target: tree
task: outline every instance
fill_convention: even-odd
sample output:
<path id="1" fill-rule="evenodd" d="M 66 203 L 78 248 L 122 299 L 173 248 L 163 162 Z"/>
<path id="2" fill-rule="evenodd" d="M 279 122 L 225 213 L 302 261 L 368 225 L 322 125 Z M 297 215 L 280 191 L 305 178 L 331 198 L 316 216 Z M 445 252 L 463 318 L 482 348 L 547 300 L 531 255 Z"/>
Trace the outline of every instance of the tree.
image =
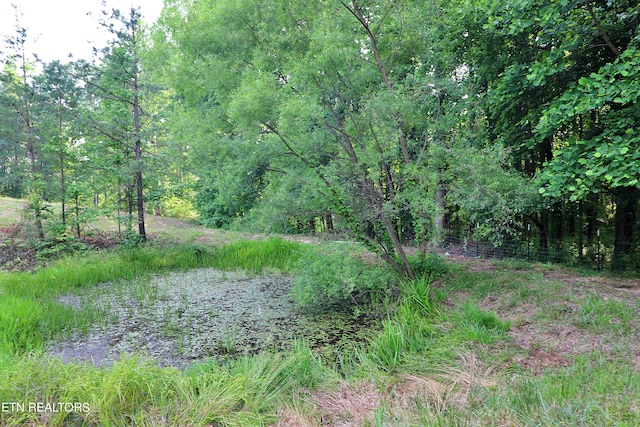
<path id="1" fill-rule="evenodd" d="M 118 147 L 116 163 L 133 172 L 133 185 L 126 185 L 128 198 L 128 211 L 132 213 L 134 202 L 137 212 L 138 234 L 142 240 L 146 240 L 143 168 L 143 154 L 144 124 L 142 104 L 144 97 L 142 82 L 143 71 L 140 62 L 141 51 L 144 45 L 145 35 L 144 28 L 139 9 L 131 8 L 127 16 L 115 8 L 110 14 L 104 10 L 103 15 L 108 18 L 101 23 L 115 36 L 109 46 L 102 50 L 102 65 L 96 68 L 86 67 L 88 73 L 85 77 L 85 81 L 94 92 L 98 100 L 101 120 L 94 120 L 94 129 L 108 142 L 102 149 Z M 90 78 L 90 73 L 95 75 Z"/>
<path id="2" fill-rule="evenodd" d="M 624 269 L 625 256 L 634 252 L 634 232 L 640 195 L 640 136 L 637 130 L 640 119 L 639 109 L 640 105 L 640 51 L 636 45 L 627 47 L 613 62 L 605 64 L 598 71 L 580 79 L 559 97 L 551 103 L 538 124 L 537 131 L 541 137 L 556 136 L 565 142 L 555 158 L 547 164 L 540 176 L 540 192 L 550 197 L 567 197 L 572 201 L 583 201 L 593 193 L 609 192 L 613 194 L 616 207 L 613 268 Z M 593 117 L 597 118 L 587 131 L 576 127 Z"/>
<path id="3" fill-rule="evenodd" d="M 160 28 L 165 40 L 159 49 L 176 54 L 168 62 L 169 83 L 176 93 L 180 112 L 190 118 L 190 139 L 215 148 L 217 156 L 228 151 L 224 145 L 238 141 L 260 148 L 279 146 L 283 156 L 276 155 L 259 176 L 266 185 L 254 203 L 264 203 L 264 196 L 274 197 L 278 192 L 267 192 L 269 181 L 291 183 L 294 178 L 305 179 L 305 185 L 323 195 L 329 213 L 338 215 L 342 224 L 403 274 L 415 276 L 404 246 L 417 235 L 424 253 L 429 236 L 440 234 L 432 225 L 442 227 L 444 215 L 443 181 L 432 178 L 448 166 L 433 159 L 433 145 L 446 145 L 462 138 L 464 120 L 456 120 L 456 104 L 466 94 L 454 88 L 462 81 L 454 78 L 459 64 L 448 54 L 447 39 L 444 23 L 446 2 L 425 5 L 421 2 L 319 2 L 295 3 L 267 0 L 259 2 L 200 2 L 182 5 L 176 1 L 166 11 Z M 201 196 L 223 200 L 224 194 L 217 190 Z M 271 173 L 275 170 L 292 175 L 289 181 Z M 439 203 L 438 215 L 430 214 Z M 226 208 L 230 203 L 212 203 Z M 298 173 L 303 167 L 311 173 Z"/>
<path id="4" fill-rule="evenodd" d="M 16 19 L 15 34 L 4 39 L 10 52 L 6 58 L 0 79 L 2 90 L 0 102 L 11 115 L 10 121 L 18 122 L 19 126 L 11 125 L 5 129 L 15 133 L 5 135 L 3 139 L 12 141 L 16 144 L 23 144 L 26 148 L 28 163 L 28 177 L 27 190 L 29 194 L 29 207 L 34 215 L 37 236 L 41 239 L 45 237 L 41 216 L 43 208 L 42 195 L 43 183 L 36 159 L 36 133 L 33 120 L 33 101 L 35 94 L 33 86 L 33 77 L 34 67 L 28 57 L 26 46 L 28 40 L 27 29 L 20 25 L 18 8 L 14 6 Z"/>
<path id="5" fill-rule="evenodd" d="M 587 82 L 614 64 L 631 63 L 623 53 L 636 45 L 639 11 L 634 1 L 610 2 L 572 0 L 560 2 L 526 1 L 503 3 L 476 1 L 468 3 L 466 18 L 469 32 L 466 38 L 465 54 L 483 99 L 488 118 L 488 128 L 492 139 L 513 148 L 512 166 L 530 176 L 540 176 L 547 197 L 535 214 L 530 217 L 539 227 L 540 247 L 544 252 L 550 238 L 561 244 L 564 224 L 570 224 L 577 205 L 580 219 L 585 212 L 588 217 L 588 239 L 592 239 L 596 220 L 594 195 L 609 187 L 596 186 L 582 193 L 567 189 L 579 188 L 574 181 L 594 172 L 580 163 L 590 157 L 583 149 L 591 150 L 596 140 L 607 140 L 608 125 L 613 125 L 612 134 L 623 135 L 630 125 L 618 119 L 618 111 L 634 104 L 635 100 L 623 106 L 600 96 L 598 87 Z M 633 191 L 620 190 L 623 194 L 613 196 L 618 213 L 628 219 L 616 218 L 616 242 L 630 241 L 635 205 Z M 616 259 L 630 245 L 615 243 Z M 574 105 L 591 102 L 591 107 L 574 111 Z M 634 78 L 620 74 L 613 80 Z M 634 120 L 627 109 L 626 120 Z M 564 181 L 566 190 L 559 190 Z M 578 231 L 582 239 L 582 226 Z"/>
<path id="6" fill-rule="evenodd" d="M 59 176 L 59 198 L 61 202 L 61 221 L 63 226 L 67 226 L 67 171 L 70 159 L 74 154 L 71 149 L 72 145 L 80 139 L 77 121 L 78 116 L 77 111 L 80 100 L 79 88 L 76 80 L 72 77 L 74 68 L 72 64 L 65 65 L 57 61 L 45 65 L 41 74 L 36 77 L 36 86 L 39 96 L 39 131 L 46 144 L 45 151 L 49 151 L 56 156 Z"/>

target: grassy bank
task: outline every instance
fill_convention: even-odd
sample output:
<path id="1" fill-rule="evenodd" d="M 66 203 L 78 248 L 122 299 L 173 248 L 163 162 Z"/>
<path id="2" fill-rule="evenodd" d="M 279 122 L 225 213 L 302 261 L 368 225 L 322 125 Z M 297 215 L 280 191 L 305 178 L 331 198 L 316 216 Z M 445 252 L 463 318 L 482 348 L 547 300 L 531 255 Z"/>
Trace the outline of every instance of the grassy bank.
<path id="1" fill-rule="evenodd" d="M 387 279 L 390 288 L 384 293 L 376 268 L 328 245 L 314 250 L 277 239 L 264 241 L 238 242 L 213 250 L 191 245 L 169 248 L 141 248 L 94 257 L 68 259 L 35 273 L 7 273 L 0 276 L 0 402 L 22 404 L 68 402 L 81 404 L 79 410 L 42 413 L 16 410 L 0 412 L 0 425 L 229 426 L 335 426 L 498 425 L 529 426 L 640 426 L 639 302 L 634 283 L 623 289 L 612 287 L 617 281 L 542 265 L 477 260 L 459 264 L 437 260 L 438 272 L 409 283 Z M 77 363 L 66 364 L 43 353 L 41 344 L 65 328 L 94 320 L 51 302 L 54 296 L 108 280 L 203 266 L 232 270 L 240 267 L 254 273 L 275 270 L 306 276 L 297 284 L 307 302 L 321 305 L 336 298 L 359 303 L 353 309 L 379 311 L 381 331 L 370 336 L 367 342 L 335 350 L 332 357 L 318 357 L 302 340 L 291 351 L 242 357 L 224 363 L 200 362 L 185 370 L 159 367 L 139 357 L 124 357 L 108 368 Z M 365 304 L 367 296 L 376 295 L 377 307 Z"/>

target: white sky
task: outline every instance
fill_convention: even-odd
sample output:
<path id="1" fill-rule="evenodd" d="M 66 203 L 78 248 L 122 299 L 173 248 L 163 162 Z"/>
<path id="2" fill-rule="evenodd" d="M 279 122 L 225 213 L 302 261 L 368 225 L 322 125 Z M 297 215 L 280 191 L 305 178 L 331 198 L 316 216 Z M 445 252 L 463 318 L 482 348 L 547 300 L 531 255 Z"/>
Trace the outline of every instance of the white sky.
<path id="1" fill-rule="evenodd" d="M 4 40 L 6 36 L 15 34 L 15 15 L 12 4 L 16 4 L 22 16 L 19 16 L 21 26 L 27 28 L 27 35 L 29 39 L 28 48 L 46 62 L 58 59 L 64 62 L 69 62 L 68 56 L 71 52 L 75 59 L 83 58 L 90 59 L 93 45 L 98 48 L 104 47 L 110 36 L 105 29 L 100 28 L 96 20 L 100 16 L 103 9 L 102 0 L 0 0 L 0 51 L 6 50 Z M 153 23 L 159 15 L 163 4 L 163 0 L 106 0 L 107 10 L 115 8 L 127 13 L 132 6 L 136 7 L 140 6 L 144 21 L 149 24 Z M 87 12 L 91 12 L 93 16 L 87 16 Z"/>

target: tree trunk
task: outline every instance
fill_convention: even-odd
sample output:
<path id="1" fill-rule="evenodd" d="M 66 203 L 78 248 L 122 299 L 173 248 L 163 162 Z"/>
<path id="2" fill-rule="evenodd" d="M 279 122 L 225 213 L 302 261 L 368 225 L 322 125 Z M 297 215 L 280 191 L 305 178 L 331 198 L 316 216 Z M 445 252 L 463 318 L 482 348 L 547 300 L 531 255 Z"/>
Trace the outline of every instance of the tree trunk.
<path id="1" fill-rule="evenodd" d="M 640 199 L 640 191 L 635 188 L 621 188 L 616 192 L 615 197 L 616 206 L 615 215 L 615 232 L 614 251 L 612 261 L 612 270 L 624 270 L 627 262 L 627 256 L 634 252 L 634 228 L 636 224 L 638 203 Z"/>
<path id="2" fill-rule="evenodd" d="M 133 86 L 134 100 L 133 104 L 134 126 L 136 139 L 135 144 L 136 172 L 137 209 L 138 213 L 138 230 L 140 238 L 144 241 L 146 240 L 145 220 L 144 209 L 143 184 L 142 156 L 141 139 L 140 111 L 139 94 L 139 86 L 138 82 L 139 74 L 137 50 L 134 50 Z M 132 39 L 136 41 L 135 25 Z"/>
<path id="3" fill-rule="evenodd" d="M 556 253 L 555 256 L 558 257 L 563 248 L 564 230 L 564 218 L 562 206 L 557 206 L 553 211 L 553 236 L 555 249 Z"/>
<path id="4" fill-rule="evenodd" d="M 334 231 L 334 226 L 332 212 L 331 214 L 330 212 L 325 214 L 325 217 L 326 229 L 328 233 L 333 233 Z"/>
<path id="5" fill-rule="evenodd" d="M 66 226 L 66 208 L 65 204 L 66 192 L 65 178 L 64 159 L 64 150 L 61 144 L 59 152 L 60 172 L 61 198 L 61 218 L 63 226 Z M 59 125 L 58 132 L 59 138 L 62 138 L 63 120 L 62 114 L 62 110 L 60 108 L 59 113 Z M 62 141 L 59 142 L 62 144 Z"/>
<path id="6" fill-rule="evenodd" d="M 438 247 L 442 242 L 443 238 L 445 229 L 445 205 L 444 201 L 445 197 L 445 192 L 444 188 L 439 188 L 436 192 L 436 199 L 435 218 L 434 222 L 435 230 L 435 240 Z"/>
<path id="7" fill-rule="evenodd" d="M 587 223 L 586 231 L 587 243 L 588 248 L 594 245 L 594 238 L 596 234 L 597 230 L 597 225 L 598 203 L 599 202 L 597 194 L 593 194 L 588 197 L 587 204 L 585 207 L 585 212 Z"/>
<path id="8" fill-rule="evenodd" d="M 583 259 L 584 243 L 583 239 L 584 229 L 583 202 L 579 202 L 578 209 L 579 213 L 578 214 L 579 217 L 578 222 L 578 255 L 579 259 Z"/>
<path id="9" fill-rule="evenodd" d="M 76 229 L 76 235 L 79 240 L 81 236 L 80 222 L 79 217 L 80 213 L 79 202 L 79 193 L 76 189 L 74 196 L 75 202 L 75 211 L 76 219 L 75 223 Z"/>
<path id="10" fill-rule="evenodd" d="M 29 87 L 25 46 L 23 42 L 21 46 L 21 66 L 23 90 L 23 101 L 24 105 L 23 118 L 26 137 L 26 142 L 30 165 L 31 178 L 30 201 L 31 208 L 33 209 L 37 234 L 40 239 L 44 239 L 44 233 L 41 216 L 42 200 L 42 196 L 38 188 L 40 183 L 37 170 L 33 140 L 33 130 L 31 124 L 31 111 L 30 96 L 26 89 Z"/>

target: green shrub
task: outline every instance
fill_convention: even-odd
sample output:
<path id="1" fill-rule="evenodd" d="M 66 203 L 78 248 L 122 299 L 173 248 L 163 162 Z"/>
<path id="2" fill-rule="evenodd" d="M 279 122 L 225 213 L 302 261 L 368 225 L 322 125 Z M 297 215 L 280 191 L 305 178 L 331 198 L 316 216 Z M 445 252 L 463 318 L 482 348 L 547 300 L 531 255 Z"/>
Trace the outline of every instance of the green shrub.
<path id="1" fill-rule="evenodd" d="M 419 278 L 429 278 L 434 279 L 445 276 L 449 272 L 449 268 L 444 259 L 439 255 L 435 253 L 430 253 L 423 257 L 419 255 L 409 257 L 409 262 L 415 274 Z"/>
<path id="2" fill-rule="evenodd" d="M 317 305 L 338 303 L 367 294 L 386 295 L 391 285 L 395 286 L 397 279 L 397 275 L 384 265 L 368 263 L 343 249 L 337 249 L 329 253 L 317 251 L 310 251 L 295 264 L 293 271 L 295 278 L 294 293 L 301 305 Z"/>

